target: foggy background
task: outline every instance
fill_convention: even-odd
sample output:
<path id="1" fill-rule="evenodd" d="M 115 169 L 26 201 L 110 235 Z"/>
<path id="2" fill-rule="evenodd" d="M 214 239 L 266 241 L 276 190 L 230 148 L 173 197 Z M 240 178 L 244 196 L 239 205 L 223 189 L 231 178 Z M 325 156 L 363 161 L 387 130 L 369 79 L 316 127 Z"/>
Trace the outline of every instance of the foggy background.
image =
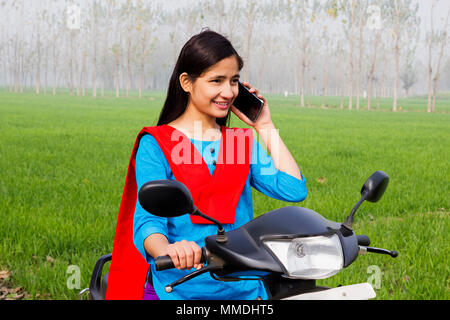
<path id="1" fill-rule="evenodd" d="M 223 34 L 230 40 L 244 60 L 241 79 L 268 93 L 311 95 L 358 97 L 402 97 L 427 94 L 435 84 L 437 92 L 450 91 L 450 63 L 448 31 L 449 0 L 360 0 L 291 0 L 260 1 L 250 0 L 187 0 L 183 1 L 109 0 L 0 0 L 0 86 L 12 92 L 34 91 L 38 93 L 58 94 L 64 90 L 71 94 L 100 96 L 108 94 L 121 97 L 133 94 L 140 96 L 147 90 L 166 90 L 173 67 L 182 46 L 189 38 L 206 27 Z"/>

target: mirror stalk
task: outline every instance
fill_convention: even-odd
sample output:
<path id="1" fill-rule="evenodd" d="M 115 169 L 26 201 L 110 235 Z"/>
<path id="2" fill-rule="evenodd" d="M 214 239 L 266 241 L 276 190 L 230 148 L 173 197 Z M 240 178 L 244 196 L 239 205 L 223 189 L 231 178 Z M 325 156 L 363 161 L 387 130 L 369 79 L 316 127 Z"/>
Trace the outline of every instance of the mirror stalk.
<path id="1" fill-rule="evenodd" d="M 218 229 L 216 241 L 219 243 L 224 243 L 228 241 L 228 239 L 225 233 L 225 231 L 221 223 L 213 218 L 210 217 L 202 213 L 198 208 L 194 206 L 194 209 L 192 213 L 189 214 L 194 215 L 195 215 L 203 218 L 217 225 L 218 227 Z"/>
<path id="2" fill-rule="evenodd" d="M 362 203 L 362 202 L 366 200 L 365 193 L 354 207 L 344 223 L 342 225 L 344 228 L 351 232 L 353 231 L 352 226 L 354 218 L 354 215 L 356 211 Z"/>

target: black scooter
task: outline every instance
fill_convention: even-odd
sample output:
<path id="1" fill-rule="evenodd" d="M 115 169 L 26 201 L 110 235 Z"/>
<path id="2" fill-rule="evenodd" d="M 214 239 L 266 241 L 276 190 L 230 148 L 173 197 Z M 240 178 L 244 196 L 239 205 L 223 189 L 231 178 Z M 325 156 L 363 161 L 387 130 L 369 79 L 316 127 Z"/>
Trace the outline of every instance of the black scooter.
<path id="1" fill-rule="evenodd" d="M 195 207 L 189 190 L 180 182 L 173 180 L 160 180 L 148 182 L 141 187 L 138 197 L 141 205 L 146 211 L 161 217 L 174 217 L 186 214 L 197 215 L 218 225 L 218 234 L 206 237 L 202 257 L 205 267 L 195 271 L 166 286 L 165 291 L 169 293 L 177 286 L 207 272 L 216 280 L 225 281 L 248 281 L 259 279 L 264 282 L 270 299 L 315 299 L 370 299 L 377 296 L 369 283 L 364 283 L 334 288 L 316 286 L 316 280 L 331 277 L 354 262 L 359 255 L 368 252 L 387 254 L 395 258 L 399 254 L 395 251 L 371 247 L 369 238 L 364 235 L 355 235 L 352 226 L 354 214 L 363 201 L 377 202 L 383 194 L 389 182 L 389 177 L 382 171 L 377 171 L 367 179 L 361 190 L 361 197 L 344 223 L 339 223 L 328 220 L 312 210 L 294 206 L 285 207 L 265 213 L 237 229 L 227 232 L 219 222 L 201 212 Z M 107 283 L 107 274 L 101 281 L 101 273 L 104 263 L 112 259 L 110 254 L 100 258 L 94 269 L 89 290 L 91 299 L 104 299 Z M 156 270 L 160 271 L 174 267 L 170 256 L 155 258 Z"/>

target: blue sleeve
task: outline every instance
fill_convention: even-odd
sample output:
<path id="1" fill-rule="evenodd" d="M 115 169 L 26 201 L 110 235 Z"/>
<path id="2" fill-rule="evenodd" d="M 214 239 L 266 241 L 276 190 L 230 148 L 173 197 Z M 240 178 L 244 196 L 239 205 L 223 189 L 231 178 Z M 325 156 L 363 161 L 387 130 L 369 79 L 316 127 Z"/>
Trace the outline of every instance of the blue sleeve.
<path id="1" fill-rule="evenodd" d="M 168 179 L 169 172 L 170 168 L 161 149 L 152 135 L 146 135 L 141 138 L 136 155 L 135 168 L 136 175 L 137 191 L 145 183 L 153 180 Z M 153 215 L 144 210 L 137 200 L 135 211 L 133 226 L 133 242 L 138 250 L 149 263 L 153 258 L 144 250 L 144 241 L 150 234 L 159 233 L 167 236 L 167 219 Z"/>
<path id="2" fill-rule="evenodd" d="M 304 200 L 307 196 L 306 179 L 302 176 L 302 180 L 296 178 L 276 168 L 272 159 L 258 142 L 254 139 L 252 151 L 251 169 L 250 167 L 251 178 L 250 183 L 254 188 L 268 196 L 280 200 L 290 202 L 299 202 Z"/>

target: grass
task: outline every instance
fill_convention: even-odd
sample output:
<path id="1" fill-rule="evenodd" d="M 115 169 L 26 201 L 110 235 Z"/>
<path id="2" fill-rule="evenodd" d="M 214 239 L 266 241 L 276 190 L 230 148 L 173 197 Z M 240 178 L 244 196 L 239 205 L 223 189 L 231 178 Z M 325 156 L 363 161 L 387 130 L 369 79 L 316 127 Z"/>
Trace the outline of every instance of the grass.
<path id="1" fill-rule="evenodd" d="M 403 98 L 399 98 L 397 102 L 397 112 L 426 112 L 427 108 L 427 96 L 415 96 L 407 99 Z M 393 98 L 371 98 L 371 110 L 380 111 L 391 111 L 393 106 Z M 343 108 L 347 110 L 349 102 L 348 96 L 343 99 L 339 96 L 328 96 L 325 100 L 325 108 L 337 109 L 341 109 L 341 104 L 343 100 Z M 438 113 L 450 113 L 450 104 L 449 99 L 450 93 L 440 93 L 436 99 L 436 109 Z M 298 95 L 290 95 L 286 98 L 280 98 L 275 95 L 274 94 L 273 99 L 278 99 L 281 105 L 291 106 L 296 105 L 300 106 L 300 99 Z M 322 106 L 322 96 L 305 96 L 305 107 L 313 106 L 312 107 Z M 369 99 L 361 97 L 360 102 L 360 110 L 367 110 L 368 100 Z M 354 96 L 353 101 L 353 109 L 356 110 L 356 99 Z M 271 98 L 270 94 L 267 98 Z"/>
<path id="2" fill-rule="evenodd" d="M 68 289 L 68 266 L 77 265 L 81 272 L 81 288 L 87 287 L 94 264 L 101 255 L 111 252 L 117 215 L 130 153 L 137 133 L 144 126 L 155 125 L 164 97 L 163 93 L 146 93 L 145 98 L 116 99 L 110 96 L 99 98 L 58 95 L 13 94 L 0 91 L 0 268 L 11 271 L 10 286 L 22 286 L 31 298 L 62 299 L 76 299 L 79 289 Z M 450 114 L 450 101 L 438 100 L 438 113 L 426 113 L 426 98 L 401 99 L 402 111 L 423 111 L 419 112 L 391 112 L 343 110 L 336 108 L 299 108 L 297 97 L 268 96 L 273 120 L 308 181 L 308 198 L 300 206 L 311 208 L 331 220 L 343 221 L 359 198 L 359 191 L 366 178 L 376 170 L 383 170 L 390 175 L 390 184 L 383 198 L 376 204 L 364 203 L 356 214 L 355 232 L 369 235 L 373 246 L 398 250 L 400 254 L 397 259 L 369 253 L 334 277 L 319 282 L 325 285 L 344 285 L 368 281 L 368 266 L 377 266 L 382 273 L 380 288 L 376 290 L 378 299 L 449 299 L 449 204 Z M 254 191 L 254 211 L 256 215 L 290 204 L 269 198 Z M 380 110 L 388 111 L 390 107 L 387 100 Z M 239 120 L 232 118 L 232 126 L 240 126 Z M 316 97 L 310 100 L 320 105 L 321 97 Z"/>

